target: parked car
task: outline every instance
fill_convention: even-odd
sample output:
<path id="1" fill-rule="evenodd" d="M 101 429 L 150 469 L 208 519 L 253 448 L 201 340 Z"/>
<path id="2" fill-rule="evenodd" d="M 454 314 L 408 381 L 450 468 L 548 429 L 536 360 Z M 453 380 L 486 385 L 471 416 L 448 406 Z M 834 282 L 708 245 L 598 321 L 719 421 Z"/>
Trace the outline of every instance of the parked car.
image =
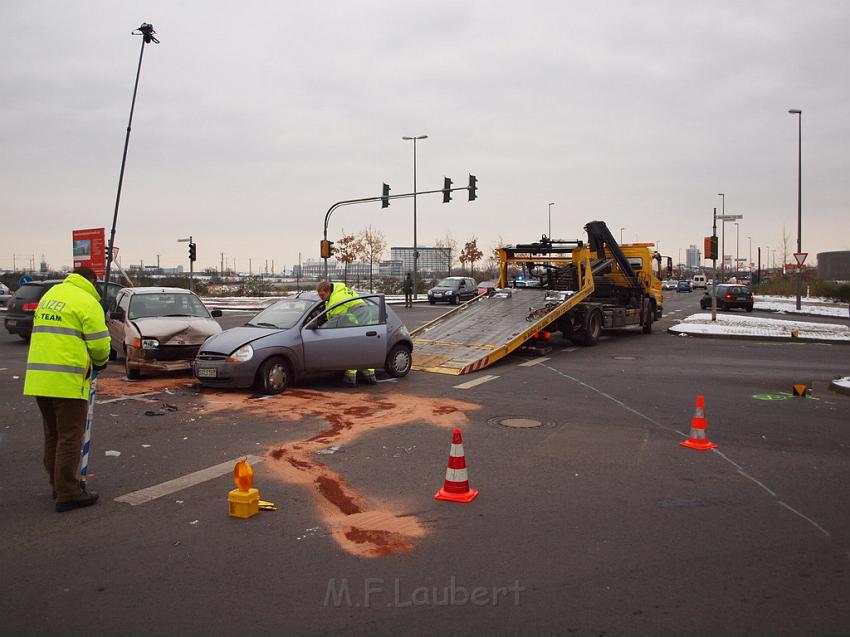
<path id="1" fill-rule="evenodd" d="M 391 377 L 403 377 L 409 372 L 412 362 L 413 343 L 405 326 L 381 294 L 367 295 L 347 300 L 333 307 L 354 305 L 350 311 L 359 321 L 354 325 L 346 312 L 328 316 L 323 303 L 316 293 L 310 292 L 276 302 L 255 316 L 245 325 L 227 330 L 208 339 L 200 349 L 194 367 L 194 375 L 204 386 L 239 388 L 254 386 L 260 393 L 277 394 L 302 377 L 311 373 L 382 367 Z"/>
<path id="2" fill-rule="evenodd" d="M 47 291 L 56 284 L 60 283 L 65 279 L 50 279 L 52 280 L 33 281 L 26 283 L 19 288 L 7 303 L 7 311 L 4 320 L 5 327 L 10 334 L 17 334 L 25 340 L 29 340 L 32 333 L 34 313 L 40 300 Z M 108 307 L 113 305 L 117 294 L 122 286 L 110 282 L 107 301 Z M 99 293 L 102 293 L 103 282 L 97 282 L 96 286 Z"/>
<path id="3" fill-rule="evenodd" d="M 495 291 L 496 287 L 496 282 L 492 281 L 484 281 L 477 284 L 476 291 L 478 295 L 491 293 L 491 291 Z"/>
<path id="4" fill-rule="evenodd" d="M 5 308 L 8 302 L 11 298 L 12 294 L 9 288 L 4 284 L 0 282 L 0 308 Z"/>
<path id="5" fill-rule="evenodd" d="M 689 292 L 689 293 L 693 291 L 692 286 L 690 281 L 682 280 L 678 282 L 676 289 L 677 293 L 680 292 Z"/>
<path id="6" fill-rule="evenodd" d="M 447 277 L 438 282 L 428 293 L 428 299 L 430 304 L 434 304 L 439 301 L 445 301 L 452 305 L 467 301 L 477 296 L 476 283 L 474 279 L 466 277 Z"/>
<path id="7" fill-rule="evenodd" d="M 719 284 L 717 287 L 717 307 L 721 310 L 729 310 L 735 308 L 743 308 L 748 312 L 752 312 L 754 302 L 752 292 L 745 286 L 737 284 Z M 701 308 L 705 310 L 711 308 L 712 302 L 712 288 L 709 287 L 700 301 Z"/>
<path id="8" fill-rule="evenodd" d="M 222 332 L 221 326 L 213 319 L 222 315 L 221 310 L 209 311 L 195 294 L 183 288 L 153 287 L 123 288 L 118 294 L 116 306 L 110 313 L 107 322 L 111 337 L 112 359 L 122 356 L 125 362 L 125 370 L 128 378 L 138 378 L 142 372 L 173 371 L 190 369 L 203 342 L 209 337 Z"/>

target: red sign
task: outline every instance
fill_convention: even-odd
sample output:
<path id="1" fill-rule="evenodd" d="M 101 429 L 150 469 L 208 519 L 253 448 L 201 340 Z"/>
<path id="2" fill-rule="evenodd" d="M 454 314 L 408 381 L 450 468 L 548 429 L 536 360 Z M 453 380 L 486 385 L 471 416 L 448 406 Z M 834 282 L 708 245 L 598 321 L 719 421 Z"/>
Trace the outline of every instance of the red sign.
<path id="1" fill-rule="evenodd" d="M 802 252 L 798 253 L 792 253 L 797 263 L 797 267 L 800 268 L 802 267 L 805 261 L 808 254 L 807 252 Z"/>
<path id="2" fill-rule="evenodd" d="M 74 267 L 85 266 L 95 271 L 100 278 L 104 277 L 106 268 L 105 239 L 105 228 L 100 228 L 72 230 L 73 244 L 73 257 Z"/>

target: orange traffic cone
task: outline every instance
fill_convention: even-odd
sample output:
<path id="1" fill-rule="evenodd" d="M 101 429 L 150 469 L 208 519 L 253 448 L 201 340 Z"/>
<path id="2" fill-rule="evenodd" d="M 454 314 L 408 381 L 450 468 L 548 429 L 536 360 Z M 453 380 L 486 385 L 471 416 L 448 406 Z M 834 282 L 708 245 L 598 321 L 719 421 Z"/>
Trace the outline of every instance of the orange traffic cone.
<path id="1" fill-rule="evenodd" d="M 470 489 L 464 455 L 461 432 L 460 428 L 454 428 L 453 439 L 450 452 L 444 485 L 435 495 L 435 499 L 466 503 L 471 502 L 478 494 L 478 489 Z"/>
<path id="2" fill-rule="evenodd" d="M 689 439 L 678 444 L 683 446 L 698 450 L 708 450 L 719 446 L 707 439 L 705 430 L 707 423 L 704 414 L 704 400 L 703 396 L 699 395 L 696 400 L 696 404 L 694 417 L 692 419 Z"/>

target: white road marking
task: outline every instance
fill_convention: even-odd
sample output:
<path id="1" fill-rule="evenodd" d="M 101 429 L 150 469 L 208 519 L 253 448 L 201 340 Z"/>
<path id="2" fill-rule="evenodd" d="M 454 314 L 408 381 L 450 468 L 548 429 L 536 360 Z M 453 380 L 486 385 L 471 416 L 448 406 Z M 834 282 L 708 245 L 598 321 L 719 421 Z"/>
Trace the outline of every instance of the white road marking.
<path id="1" fill-rule="evenodd" d="M 579 348 L 573 347 L 569 347 L 571 348 L 565 348 L 561 351 L 568 352 L 573 352 L 577 350 Z"/>
<path id="2" fill-rule="evenodd" d="M 469 389 L 495 379 L 499 378 L 499 376 L 493 375 L 486 375 L 479 378 L 454 386 L 454 388 L 459 389 Z"/>
<path id="3" fill-rule="evenodd" d="M 386 379 L 380 379 L 377 381 L 378 383 L 391 382 L 398 382 L 398 379 L 396 378 L 390 378 Z"/>
<path id="4" fill-rule="evenodd" d="M 158 391 L 154 392 L 149 392 L 131 395 L 124 395 L 119 397 L 101 400 L 96 400 L 96 404 L 105 404 L 128 400 L 138 400 L 144 402 L 159 402 L 145 397 L 163 393 Z"/>
<path id="5" fill-rule="evenodd" d="M 117 497 L 114 501 L 125 503 L 136 506 L 196 485 L 231 473 L 235 464 L 245 457 L 250 464 L 254 465 L 263 461 L 262 457 L 247 455 L 231 460 L 155 485 Z"/>
<path id="6" fill-rule="evenodd" d="M 539 357 L 522 363 L 517 366 L 520 367 L 531 367 L 540 363 L 550 360 L 550 357 Z"/>

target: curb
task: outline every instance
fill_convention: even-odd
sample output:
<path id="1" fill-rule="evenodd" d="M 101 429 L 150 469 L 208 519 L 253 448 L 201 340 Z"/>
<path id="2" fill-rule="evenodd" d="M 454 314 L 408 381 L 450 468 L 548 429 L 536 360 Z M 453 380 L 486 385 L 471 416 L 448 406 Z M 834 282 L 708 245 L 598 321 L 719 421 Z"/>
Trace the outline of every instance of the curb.
<path id="1" fill-rule="evenodd" d="M 845 319 L 849 317 L 835 315 L 803 312 L 798 312 L 794 310 L 783 310 L 760 308 L 755 307 L 753 311 L 758 311 L 768 313 L 775 313 L 790 316 L 802 316 L 818 318 Z"/>
<path id="2" fill-rule="evenodd" d="M 836 384 L 833 380 L 830 384 L 829 389 L 835 392 L 840 393 L 846 395 L 850 395 L 850 388 Z"/>
<path id="3" fill-rule="evenodd" d="M 770 341 L 796 343 L 821 343 L 833 345 L 850 345 L 850 341 L 833 340 L 807 337 L 763 336 L 751 335 L 729 334 L 709 334 L 695 333 L 680 331 L 674 331 L 672 326 L 667 329 L 667 333 L 675 336 L 684 335 L 695 338 L 745 340 L 771 342 Z"/>

